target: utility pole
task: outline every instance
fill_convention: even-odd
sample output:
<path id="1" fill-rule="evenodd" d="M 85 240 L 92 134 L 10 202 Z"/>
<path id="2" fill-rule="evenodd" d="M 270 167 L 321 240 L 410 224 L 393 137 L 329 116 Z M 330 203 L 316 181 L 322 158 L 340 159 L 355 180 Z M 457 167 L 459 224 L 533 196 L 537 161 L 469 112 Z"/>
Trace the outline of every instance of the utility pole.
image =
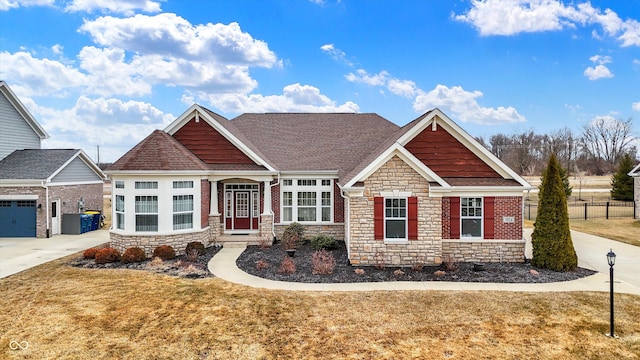
<path id="1" fill-rule="evenodd" d="M 99 145 L 95 145 L 97 146 L 97 164 L 99 167 L 100 163 L 100 152 Z"/>

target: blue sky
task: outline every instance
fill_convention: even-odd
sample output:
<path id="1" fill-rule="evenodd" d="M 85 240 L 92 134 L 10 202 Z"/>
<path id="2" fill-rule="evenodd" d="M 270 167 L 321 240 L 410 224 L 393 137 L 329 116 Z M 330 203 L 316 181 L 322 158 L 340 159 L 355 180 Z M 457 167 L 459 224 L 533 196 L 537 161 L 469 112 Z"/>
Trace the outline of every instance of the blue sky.
<path id="1" fill-rule="evenodd" d="M 437 106 L 472 135 L 487 138 L 494 134 L 529 131 L 546 134 L 568 126 L 578 136 L 582 127 L 595 117 L 634 118 L 636 137 L 640 132 L 640 0 L 575 2 L 546 0 L 430 1 L 295 0 L 265 1 L 45 0 L 0 0 L 0 75 L 52 137 L 43 143 L 44 148 L 81 148 L 94 158 L 99 144 L 101 161 L 113 162 L 153 130 L 163 128 L 196 102 L 230 119 L 244 112 L 375 112 L 401 126 Z"/>

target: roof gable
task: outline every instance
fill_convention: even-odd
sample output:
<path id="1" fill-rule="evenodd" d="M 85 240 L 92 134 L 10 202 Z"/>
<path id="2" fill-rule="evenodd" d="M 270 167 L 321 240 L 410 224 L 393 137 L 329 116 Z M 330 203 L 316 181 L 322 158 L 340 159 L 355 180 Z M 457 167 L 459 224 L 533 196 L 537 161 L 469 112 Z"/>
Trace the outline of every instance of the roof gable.
<path id="1" fill-rule="evenodd" d="M 29 150 L 16 150 L 4 159 L 0 161 L 0 180 L 36 180 L 49 181 L 58 175 L 63 174 L 59 180 L 64 179 L 65 182 L 74 182 L 101 181 L 105 176 L 95 164 L 93 164 L 82 150 L 74 149 L 31 149 Z M 77 170 L 80 164 L 76 161 L 78 159 L 96 175 L 90 179 L 87 178 L 87 172 L 83 170 L 82 174 L 77 173 L 75 177 L 73 175 L 74 169 Z M 66 168 L 71 165 L 70 169 Z"/>
<path id="2" fill-rule="evenodd" d="M 107 173 L 121 171 L 203 171 L 208 169 L 207 165 L 170 135 L 160 130 L 156 130 L 125 154 L 107 169 Z"/>
<path id="3" fill-rule="evenodd" d="M 186 141 L 185 145 L 204 161 L 211 165 L 215 169 L 226 170 L 230 169 L 239 170 L 248 170 L 265 169 L 275 171 L 264 155 L 227 119 L 201 106 L 194 104 L 164 130 L 171 135 L 177 135 L 180 141 Z M 203 130 L 209 135 L 214 137 L 214 142 L 208 136 L 200 136 L 193 131 L 196 129 Z M 217 149 L 223 149 L 223 156 L 215 155 Z M 237 165 L 231 168 L 223 165 Z M 186 125 L 187 129 L 181 131 Z M 231 159 L 225 158 L 231 155 Z"/>
<path id="4" fill-rule="evenodd" d="M 0 80 L 0 92 L 9 102 L 13 106 L 17 112 L 24 120 L 33 130 L 36 135 L 42 140 L 50 138 L 47 133 L 28 110 L 22 103 L 19 99 L 8 86 L 5 81 Z"/>

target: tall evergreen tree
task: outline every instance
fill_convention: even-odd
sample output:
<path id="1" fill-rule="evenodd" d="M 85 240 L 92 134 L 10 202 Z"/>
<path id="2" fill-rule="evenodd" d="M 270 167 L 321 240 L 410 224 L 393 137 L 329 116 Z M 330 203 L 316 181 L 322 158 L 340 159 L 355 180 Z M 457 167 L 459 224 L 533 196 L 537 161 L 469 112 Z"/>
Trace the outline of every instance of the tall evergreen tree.
<path id="1" fill-rule="evenodd" d="M 611 196 L 613 200 L 634 201 L 634 181 L 632 177 L 627 174 L 633 170 L 634 165 L 632 157 L 628 154 L 625 154 L 622 158 L 617 170 L 612 177 L 611 186 L 612 184 Z"/>
<path id="2" fill-rule="evenodd" d="M 565 195 L 568 199 L 571 196 L 573 188 L 570 184 L 569 176 L 567 170 L 563 168 L 560 165 L 559 170 Z M 541 179 L 544 179 L 547 169 L 546 167 L 542 172 Z M 538 188 L 539 188 L 540 191 L 542 187 L 542 181 Z"/>
<path id="3" fill-rule="evenodd" d="M 567 271 L 576 270 L 578 259 L 572 241 L 569 224 L 566 195 L 560 173 L 560 166 L 556 157 L 552 154 L 544 174 L 540 188 L 537 214 L 532 237 L 533 256 L 531 263 L 536 266 L 557 271 Z"/>

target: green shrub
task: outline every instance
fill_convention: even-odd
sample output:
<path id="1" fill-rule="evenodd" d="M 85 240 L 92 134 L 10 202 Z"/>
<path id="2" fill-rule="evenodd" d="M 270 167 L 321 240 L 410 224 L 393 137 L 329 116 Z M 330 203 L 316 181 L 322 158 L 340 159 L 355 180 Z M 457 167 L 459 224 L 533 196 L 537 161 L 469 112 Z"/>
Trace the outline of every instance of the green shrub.
<path id="1" fill-rule="evenodd" d="M 154 249 L 153 256 L 151 257 L 157 257 L 163 260 L 167 260 L 174 259 L 176 255 L 175 251 L 171 246 L 167 245 L 160 245 Z"/>
<path id="2" fill-rule="evenodd" d="M 203 255 L 205 252 L 205 246 L 200 242 L 195 241 L 197 242 L 189 242 L 186 246 L 185 250 L 185 254 L 190 254 L 194 252 L 195 251 L 197 251 L 197 256 Z"/>
<path id="3" fill-rule="evenodd" d="M 556 271 L 568 271 L 575 270 L 578 262 L 576 253 L 572 242 L 569 224 L 566 195 L 560 173 L 560 166 L 554 154 L 552 154 L 540 186 L 538 210 L 532 236 L 532 244 L 533 256 L 531 260 L 531 265 Z"/>
<path id="4" fill-rule="evenodd" d="M 103 248 L 98 250 L 95 255 L 95 260 L 96 264 L 100 264 L 111 263 L 116 262 L 120 260 L 120 252 L 116 249 L 109 247 Z"/>
<path id="5" fill-rule="evenodd" d="M 318 235 L 312 238 L 310 242 L 313 249 L 315 250 L 319 250 L 323 249 L 328 250 L 335 249 L 336 247 L 336 239 L 333 237 L 329 235 L 322 234 L 318 234 Z"/>
<path id="6" fill-rule="evenodd" d="M 284 249 L 293 249 L 297 247 L 301 241 L 304 233 L 304 226 L 296 222 L 293 222 L 286 227 L 283 233 L 282 245 Z"/>
<path id="7" fill-rule="evenodd" d="M 634 200 L 634 178 L 627 174 L 632 171 L 634 167 L 634 161 L 629 154 L 625 154 L 622 159 L 611 181 L 612 189 L 610 193 L 613 200 L 632 201 Z"/>
<path id="8" fill-rule="evenodd" d="M 131 247 L 126 249 L 122 255 L 121 262 L 126 263 L 141 262 L 146 260 L 146 255 L 144 250 L 139 247 Z"/>
<path id="9" fill-rule="evenodd" d="M 100 248 L 93 247 L 92 248 L 86 249 L 83 253 L 84 258 L 87 259 L 95 259 L 96 254 L 99 249 Z"/>

